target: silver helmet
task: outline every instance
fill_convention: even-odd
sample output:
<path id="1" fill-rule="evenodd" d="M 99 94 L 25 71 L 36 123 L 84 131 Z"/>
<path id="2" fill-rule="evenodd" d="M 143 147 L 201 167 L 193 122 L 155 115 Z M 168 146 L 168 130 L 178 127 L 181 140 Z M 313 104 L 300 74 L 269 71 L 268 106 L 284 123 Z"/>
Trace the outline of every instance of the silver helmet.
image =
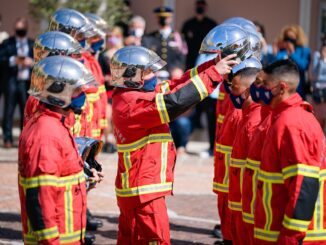
<path id="1" fill-rule="evenodd" d="M 41 101 L 45 103 L 64 108 L 70 105 L 72 96 L 76 93 L 83 90 L 87 86 L 96 86 L 96 82 L 93 76 L 85 67 L 82 63 L 72 58 L 64 56 L 51 56 L 43 59 L 34 66 L 31 77 L 31 84 L 29 94 Z"/>
<path id="2" fill-rule="evenodd" d="M 78 40 L 92 37 L 92 36 L 96 35 L 96 29 L 94 25 L 81 13 L 75 10 L 71 9 L 58 9 L 53 15 L 50 20 L 49 29 L 49 31 L 59 31 L 64 32 L 70 35 Z"/>
<path id="3" fill-rule="evenodd" d="M 143 87 L 143 81 L 144 77 L 152 72 L 156 72 L 165 66 L 166 62 L 159 57 L 156 53 L 146 48 L 139 46 L 129 46 L 120 49 L 114 54 L 111 60 L 110 67 L 112 77 L 111 84 L 113 86 L 126 88 L 130 88 L 139 89 Z"/>
<path id="4" fill-rule="evenodd" d="M 255 57 L 253 56 L 243 61 L 239 64 L 233 67 L 232 70 L 232 74 L 235 75 L 242 70 L 246 68 L 258 68 L 256 69 L 260 70 L 262 69 L 262 65 L 260 61 Z"/>
<path id="5" fill-rule="evenodd" d="M 33 52 L 35 63 L 42 59 L 49 56 L 61 55 L 66 56 L 70 56 L 74 58 L 79 58 L 83 49 L 82 48 L 78 41 L 77 41 L 66 33 L 55 31 L 50 31 L 52 32 L 47 32 L 38 36 L 35 41 L 33 48 Z"/>
<path id="6" fill-rule="evenodd" d="M 260 59 L 261 54 L 261 48 L 262 44 L 261 43 L 261 39 L 256 29 L 256 27 L 253 22 L 249 20 L 242 17 L 233 17 L 224 21 L 223 23 L 230 24 L 235 24 L 239 26 L 244 29 L 248 33 L 250 45 L 250 50 L 248 54 L 247 52 L 247 57 L 249 57 L 252 55 Z"/>
<path id="7" fill-rule="evenodd" d="M 249 39 L 247 32 L 237 25 L 231 24 L 221 24 L 210 31 L 206 36 L 202 42 L 200 50 L 200 53 L 220 53 L 222 58 L 223 58 L 231 54 L 237 54 L 237 58 L 243 60 L 247 58 L 246 54 L 250 48 Z"/>
<path id="8" fill-rule="evenodd" d="M 97 15 L 92 13 L 84 13 L 85 16 L 89 19 L 96 28 L 96 31 L 98 35 L 104 38 L 106 34 L 106 31 L 108 27 L 108 25 L 106 21 L 104 19 Z"/>

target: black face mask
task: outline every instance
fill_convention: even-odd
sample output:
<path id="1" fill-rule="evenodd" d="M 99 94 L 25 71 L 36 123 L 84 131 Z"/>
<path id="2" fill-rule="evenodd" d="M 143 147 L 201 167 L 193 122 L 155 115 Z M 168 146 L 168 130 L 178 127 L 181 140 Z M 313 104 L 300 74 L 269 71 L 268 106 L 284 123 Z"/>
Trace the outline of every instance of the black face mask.
<path id="1" fill-rule="evenodd" d="M 291 38 L 289 37 L 285 37 L 284 40 L 285 42 L 289 42 L 293 44 L 294 45 L 296 45 L 296 39 Z"/>
<path id="2" fill-rule="evenodd" d="M 166 17 L 159 17 L 159 25 L 162 26 L 166 26 Z"/>
<path id="3" fill-rule="evenodd" d="M 17 36 L 23 38 L 21 37 L 25 37 L 27 33 L 27 29 L 16 29 L 15 32 Z"/>
<path id="4" fill-rule="evenodd" d="M 196 13 L 199 14 L 203 14 L 205 10 L 204 7 L 200 6 L 196 7 Z"/>

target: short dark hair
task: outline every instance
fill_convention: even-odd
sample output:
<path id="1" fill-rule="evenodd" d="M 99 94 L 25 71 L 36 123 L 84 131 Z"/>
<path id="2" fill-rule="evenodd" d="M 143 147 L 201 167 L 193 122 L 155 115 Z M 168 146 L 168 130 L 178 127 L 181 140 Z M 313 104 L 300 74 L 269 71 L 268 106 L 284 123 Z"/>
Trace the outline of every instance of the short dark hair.
<path id="1" fill-rule="evenodd" d="M 263 69 L 266 74 L 274 76 L 282 76 L 290 74 L 292 74 L 298 77 L 299 79 L 299 70 L 297 65 L 290 59 L 284 59 L 286 60 L 282 60 L 276 61 L 271 64 L 267 66 Z"/>
<path id="2" fill-rule="evenodd" d="M 238 75 L 242 76 L 241 77 L 241 78 L 250 77 L 257 75 L 257 74 L 260 70 L 260 69 L 252 67 L 249 67 L 245 68 L 236 73 L 235 76 Z"/>

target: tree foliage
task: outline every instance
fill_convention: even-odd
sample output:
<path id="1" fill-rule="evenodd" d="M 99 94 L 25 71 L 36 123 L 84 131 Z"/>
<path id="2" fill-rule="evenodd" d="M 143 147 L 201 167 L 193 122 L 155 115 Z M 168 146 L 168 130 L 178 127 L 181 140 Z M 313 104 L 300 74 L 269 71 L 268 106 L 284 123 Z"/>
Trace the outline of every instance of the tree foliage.
<path id="1" fill-rule="evenodd" d="M 108 26 L 111 27 L 116 23 L 119 22 L 127 23 L 131 15 L 131 14 L 127 6 L 125 5 L 123 0 L 29 0 L 29 11 L 31 15 L 36 21 L 40 22 L 45 21 L 49 21 L 51 16 L 57 9 L 62 8 L 70 8 L 75 9 L 83 13 L 88 12 L 97 14 L 103 18 L 108 22 Z"/>

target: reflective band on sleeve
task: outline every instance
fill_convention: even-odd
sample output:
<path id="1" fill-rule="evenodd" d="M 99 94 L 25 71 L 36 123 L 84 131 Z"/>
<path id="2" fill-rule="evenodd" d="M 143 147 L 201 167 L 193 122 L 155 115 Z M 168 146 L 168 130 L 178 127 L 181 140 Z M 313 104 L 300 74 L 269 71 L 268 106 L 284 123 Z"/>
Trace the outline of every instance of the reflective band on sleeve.
<path id="1" fill-rule="evenodd" d="M 322 242 L 323 240 L 323 243 L 326 239 L 326 230 L 307 230 L 306 235 L 304 239 L 304 241 L 318 241 Z"/>
<path id="2" fill-rule="evenodd" d="M 241 202 L 236 202 L 228 201 L 228 205 L 229 209 L 230 209 L 234 211 L 238 211 L 242 212 L 242 206 Z"/>
<path id="3" fill-rule="evenodd" d="M 217 118 L 217 122 L 221 124 L 223 123 L 225 116 L 221 114 L 218 114 Z"/>
<path id="4" fill-rule="evenodd" d="M 163 142 L 161 146 L 161 174 L 160 172 L 161 178 L 161 183 L 165 183 L 166 181 L 166 176 L 167 164 L 168 148 L 168 142 Z"/>
<path id="5" fill-rule="evenodd" d="M 58 227 L 56 226 L 42 230 L 34 231 L 34 233 L 36 237 L 37 241 L 48 240 L 59 236 Z"/>
<path id="6" fill-rule="evenodd" d="M 275 172 L 267 172 L 263 170 L 260 169 L 258 175 L 258 180 L 265 182 L 268 182 L 276 184 L 283 184 L 284 182 L 283 175 L 281 173 Z"/>
<path id="7" fill-rule="evenodd" d="M 199 77 L 198 72 L 196 67 L 192 69 L 191 68 L 190 74 L 190 78 L 193 83 L 195 86 L 197 90 L 200 95 L 201 100 L 202 100 L 208 96 L 208 93 L 205 85 L 201 78 Z"/>
<path id="8" fill-rule="evenodd" d="M 116 195 L 120 197 L 125 197 L 136 196 L 146 194 L 162 192 L 171 191 L 173 186 L 172 182 L 168 182 L 164 183 L 154 184 L 141 186 L 125 189 L 120 189 L 116 188 Z"/>
<path id="9" fill-rule="evenodd" d="M 215 182 L 213 182 L 213 191 L 217 191 L 221 192 L 228 193 L 229 189 L 229 188 L 228 184 L 223 184 Z"/>
<path id="10" fill-rule="evenodd" d="M 164 97 L 163 93 L 158 93 L 155 98 L 156 100 L 157 110 L 158 110 L 161 121 L 161 123 L 168 123 L 170 120 L 166 107 L 164 99 Z"/>
<path id="11" fill-rule="evenodd" d="M 305 232 L 308 228 L 309 225 L 311 221 L 310 220 L 308 221 L 301 220 L 289 218 L 287 215 L 284 215 L 283 223 L 282 223 L 284 227 L 290 230 L 293 230 L 301 232 Z"/>
<path id="12" fill-rule="evenodd" d="M 254 236 L 255 238 L 267 241 L 276 242 L 280 233 L 281 232 L 276 231 L 264 230 L 265 229 L 254 228 Z"/>
<path id="13" fill-rule="evenodd" d="M 52 175 L 42 175 L 35 177 L 27 178 L 21 177 L 19 174 L 19 184 L 25 188 L 33 188 L 41 186 L 48 186 L 63 187 L 67 185 L 74 185 L 85 181 L 84 171 L 82 171 L 78 173 L 77 174 L 64 177 L 59 177 Z"/>
<path id="14" fill-rule="evenodd" d="M 224 100 L 225 98 L 225 93 L 223 92 L 219 92 L 218 99 L 219 100 Z M 223 86 L 223 85 L 222 84 L 222 86 Z"/>
<path id="15" fill-rule="evenodd" d="M 290 166 L 286 167 L 287 168 L 282 169 L 283 174 L 285 179 L 299 175 L 306 176 L 306 177 L 319 178 L 319 172 L 320 168 L 316 166 L 311 166 L 304 164 L 299 164 L 301 163 Z"/>
<path id="16" fill-rule="evenodd" d="M 243 212 L 242 213 L 243 221 L 250 224 L 254 224 L 254 215 L 249 213 Z"/>
<path id="17" fill-rule="evenodd" d="M 141 148 L 147 144 L 151 143 L 166 142 L 172 142 L 173 140 L 171 134 L 167 133 L 162 133 L 164 134 L 152 134 L 148 136 L 142 138 L 132 143 L 126 144 L 118 144 L 117 146 L 118 152 L 134 151 Z"/>
<path id="18" fill-rule="evenodd" d="M 100 85 L 98 88 L 98 92 L 101 93 L 105 93 L 106 92 L 105 85 Z"/>
<path id="19" fill-rule="evenodd" d="M 245 166 L 246 162 L 246 160 L 240 159 L 231 158 L 230 166 L 236 168 L 243 168 Z"/>
<path id="20" fill-rule="evenodd" d="M 217 152 L 226 153 L 231 153 L 232 151 L 232 147 L 230 146 L 228 146 L 220 144 L 217 143 L 216 146 L 216 150 Z"/>
<path id="21" fill-rule="evenodd" d="M 93 103 L 99 100 L 100 98 L 98 90 L 96 93 L 93 93 L 87 94 L 87 100 L 91 103 Z"/>

